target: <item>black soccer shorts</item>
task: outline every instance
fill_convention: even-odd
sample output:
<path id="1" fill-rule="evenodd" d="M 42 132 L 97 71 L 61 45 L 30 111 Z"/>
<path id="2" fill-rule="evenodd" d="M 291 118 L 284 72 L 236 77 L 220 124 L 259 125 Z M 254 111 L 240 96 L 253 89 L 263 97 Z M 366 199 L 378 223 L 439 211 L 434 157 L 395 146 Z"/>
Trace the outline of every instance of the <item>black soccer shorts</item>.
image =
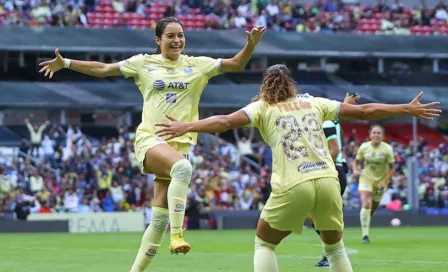
<path id="1" fill-rule="evenodd" d="M 337 163 L 336 165 L 336 169 L 338 172 L 338 177 L 340 185 L 341 191 L 341 197 L 344 193 L 346 188 L 347 182 L 346 175 L 348 172 L 348 167 L 346 163 L 341 163 L 343 164 Z"/>

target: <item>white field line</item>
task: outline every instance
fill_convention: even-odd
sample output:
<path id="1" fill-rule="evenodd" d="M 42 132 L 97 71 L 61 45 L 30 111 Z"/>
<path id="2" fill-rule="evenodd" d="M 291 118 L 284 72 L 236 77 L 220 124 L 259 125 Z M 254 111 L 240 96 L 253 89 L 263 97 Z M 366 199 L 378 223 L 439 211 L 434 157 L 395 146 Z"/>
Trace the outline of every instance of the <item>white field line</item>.
<path id="1" fill-rule="evenodd" d="M 385 259 L 356 258 L 355 257 L 354 261 L 359 261 L 373 263 L 397 263 L 420 264 L 448 265 L 448 261 L 436 261 L 414 260 L 407 260 Z M 187 255 L 200 256 L 224 256 L 241 257 L 252 258 L 252 253 L 216 253 L 196 252 L 192 252 Z M 319 256 L 288 255 L 284 255 L 278 254 L 277 258 L 304 260 L 307 259 L 319 259 Z M 103 249 L 97 248 L 95 253 L 104 252 L 130 252 L 135 253 L 134 250 L 124 249 L 102 248 Z M 39 250 L 46 250 L 61 251 L 61 248 L 57 247 L 38 247 Z M 347 253 L 353 255 L 359 253 L 359 250 L 347 248 Z M 85 251 L 85 248 L 77 248 L 66 248 L 65 247 L 66 251 L 75 250 L 80 250 Z M 23 247 L 12 246 L 8 246 L 7 248 L 14 249 L 23 249 Z M 313 244 L 316 246 L 318 244 Z"/>

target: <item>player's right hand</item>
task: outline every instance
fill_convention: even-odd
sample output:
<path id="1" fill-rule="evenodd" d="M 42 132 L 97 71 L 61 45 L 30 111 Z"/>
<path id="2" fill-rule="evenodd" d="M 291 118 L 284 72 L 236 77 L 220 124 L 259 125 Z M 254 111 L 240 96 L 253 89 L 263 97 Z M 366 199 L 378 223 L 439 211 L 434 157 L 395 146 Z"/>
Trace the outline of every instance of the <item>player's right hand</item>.
<path id="1" fill-rule="evenodd" d="M 44 76 L 46 77 L 49 76 L 50 80 L 56 72 L 64 68 L 64 60 L 57 49 L 56 48 L 55 53 L 56 57 L 53 59 L 49 61 L 45 61 L 40 63 L 39 66 L 44 67 L 38 72 L 41 73 L 45 72 Z"/>
<path id="2" fill-rule="evenodd" d="M 347 92 L 345 97 L 343 103 L 355 105 L 353 104 L 357 104 L 358 100 L 359 102 L 360 96 L 357 92 L 356 94 L 351 94 Z"/>
<path id="3" fill-rule="evenodd" d="M 437 102 L 433 102 L 426 104 L 422 104 L 421 105 L 420 100 L 423 95 L 423 92 L 421 92 L 408 104 L 409 106 L 409 114 L 414 116 L 414 117 L 431 120 L 436 117 L 440 116 L 440 114 L 442 111 L 438 109 L 434 109 L 433 107 L 438 105 L 441 103 Z"/>
<path id="4" fill-rule="evenodd" d="M 359 171 L 358 170 L 354 170 L 352 174 L 353 177 L 356 178 L 360 175 Z"/>

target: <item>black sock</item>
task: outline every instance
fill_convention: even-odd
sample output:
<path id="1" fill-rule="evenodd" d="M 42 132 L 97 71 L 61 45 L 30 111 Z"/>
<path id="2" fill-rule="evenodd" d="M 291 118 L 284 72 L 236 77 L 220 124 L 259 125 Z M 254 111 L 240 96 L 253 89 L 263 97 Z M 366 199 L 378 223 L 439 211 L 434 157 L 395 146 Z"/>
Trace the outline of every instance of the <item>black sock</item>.
<path id="1" fill-rule="evenodd" d="M 316 233 L 320 236 L 320 232 L 318 229 L 317 231 L 313 222 L 312 226 Z"/>

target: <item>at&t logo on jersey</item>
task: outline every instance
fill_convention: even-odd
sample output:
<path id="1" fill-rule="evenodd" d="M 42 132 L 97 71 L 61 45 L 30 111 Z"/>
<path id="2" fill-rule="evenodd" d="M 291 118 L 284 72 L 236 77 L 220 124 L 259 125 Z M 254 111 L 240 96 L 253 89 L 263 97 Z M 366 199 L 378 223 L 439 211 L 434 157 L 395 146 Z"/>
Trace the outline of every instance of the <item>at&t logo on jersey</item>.
<path id="1" fill-rule="evenodd" d="M 170 82 L 167 84 L 165 84 L 165 82 L 161 80 L 155 80 L 153 84 L 154 89 L 161 91 L 165 89 L 165 88 L 175 90 L 187 90 L 190 83 L 186 82 Z"/>
<path id="2" fill-rule="evenodd" d="M 165 84 L 164 81 L 160 80 L 155 80 L 157 81 L 154 81 L 153 85 L 154 89 L 155 89 L 159 91 L 163 90 L 165 88 Z"/>

